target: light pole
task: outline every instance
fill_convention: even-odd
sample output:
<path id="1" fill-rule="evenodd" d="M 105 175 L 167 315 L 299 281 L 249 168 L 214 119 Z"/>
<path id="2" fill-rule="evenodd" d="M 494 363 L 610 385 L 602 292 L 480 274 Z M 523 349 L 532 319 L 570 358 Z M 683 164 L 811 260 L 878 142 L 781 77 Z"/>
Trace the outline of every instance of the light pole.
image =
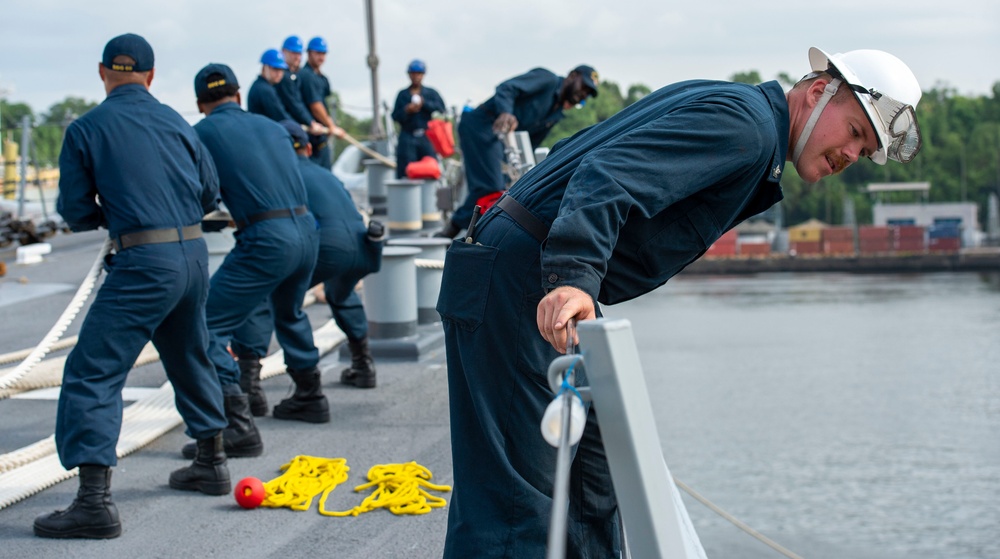
<path id="1" fill-rule="evenodd" d="M 373 0 L 366 0 L 366 13 L 369 47 L 369 53 L 367 59 L 368 65 L 371 71 L 372 97 L 372 102 L 373 114 L 371 126 L 371 135 L 373 140 L 382 140 L 385 136 L 381 121 L 377 70 L 379 61 L 376 51 L 375 26 Z"/>

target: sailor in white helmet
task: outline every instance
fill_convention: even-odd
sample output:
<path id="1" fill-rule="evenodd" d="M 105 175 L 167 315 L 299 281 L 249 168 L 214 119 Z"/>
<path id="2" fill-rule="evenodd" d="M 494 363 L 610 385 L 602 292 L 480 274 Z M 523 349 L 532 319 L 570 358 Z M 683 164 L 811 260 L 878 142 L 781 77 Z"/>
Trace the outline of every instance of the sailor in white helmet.
<path id="1" fill-rule="evenodd" d="M 921 96 L 921 90 L 915 77 L 906 64 L 891 54 L 877 50 L 857 50 L 830 55 L 818 48 L 810 48 L 809 57 L 813 71 L 798 82 L 788 96 L 792 122 L 796 121 L 796 111 L 809 111 L 809 117 L 795 139 L 796 131 L 792 130 L 794 144 L 791 159 L 800 175 L 809 182 L 814 182 L 827 175 L 839 172 L 863 156 L 881 165 L 890 159 L 903 163 L 911 162 L 921 147 L 921 137 L 915 114 L 915 108 Z M 824 116 L 829 120 L 836 118 L 847 118 L 847 132 L 857 137 L 859 142 L 847 142 L 842 149 L 832 149 L 839 144 L 833 140 L 846 130 L 828 126 L 818 127 Z M 798 96 L 805 96 L 804 104 L 792 103 Z M 858 114 L 858 104 L 863 111 Z M 824 132 L 814 135 L 818 129 Z"/>
<path id="2" fill-rule="evenodd" d="M 921 145 L 914 109 L 921 94 L 915 77 L 900 60 L 882 51 L 862 50 L 832 55 L 811 49 L 811 73 L 786 93 L 777 81 L 754 85 L 701 80 L 674 83 L 650 94 L 611 117 L 556 144 L 546 159 L 518 180 L 468 232 L 466 242 L 451 243 L 445 262 L 438 305 L 446 338 L 454 483 L 444 559 L 544 557 L 557 456 L 538 431 L 542 416 L 553 395 L 545 378 L 549 363 L 567 348 L 567 322 L 600 316 L 599 303 L 609 305 L 635 298 L 657 288 L 705 252 L 722 234 L 781 200 L 780 180 L 786 161 L 793 161 L 799 175 L 811 183 L 840 171 L 864 156 L 878 163 L 913 160 Z M 589 408 L 582 440 L 573 450 L 566 557 L 618 557 L 617 502 L 594 410 Z"/>

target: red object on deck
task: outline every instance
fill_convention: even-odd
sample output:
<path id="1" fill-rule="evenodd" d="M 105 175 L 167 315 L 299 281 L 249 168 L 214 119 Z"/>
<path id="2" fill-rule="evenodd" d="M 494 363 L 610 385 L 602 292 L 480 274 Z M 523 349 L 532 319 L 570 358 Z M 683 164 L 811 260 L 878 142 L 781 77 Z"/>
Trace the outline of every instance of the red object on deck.
<path id="1" fill-rule="evenodd" d="M 406 176 L 411 179 L 428 179 L 435 180 L 441 177 L 441 170 L 436 158 L 430 156 L 426 156 L 419 160 L 409 163 L 406 167 Z"/>
<path id="2" fill-rule="evenodd" d="M 452 123 L 444 120 L 434 119 L 428 123 L 426 135 L 436 152 L 443 157 L 449 157 L 454 154 L 454 147 L 455 145 L 453 133 Z"/>
<path id="3" fill-rule="evenodd" d="M 263 484 L 260 479 L 253 477 L 246 477 L 239 481 L 234 489 L 234 496 L 236 501 L 242 508 L 251 509 L 258 507 L 266 497 L 266 492 Z"/>

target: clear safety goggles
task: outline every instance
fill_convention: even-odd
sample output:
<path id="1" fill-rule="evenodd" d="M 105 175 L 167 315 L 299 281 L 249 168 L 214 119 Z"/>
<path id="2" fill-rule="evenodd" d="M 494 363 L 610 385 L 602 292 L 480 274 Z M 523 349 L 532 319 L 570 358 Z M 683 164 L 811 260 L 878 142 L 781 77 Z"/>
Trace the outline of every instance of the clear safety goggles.
<path id="1" fill-rule="evenodd" d="M 879 147 L 885 149 L 886 157 L 901 163 L 911 162 L 922 146 L 921 136 L 914 108 L 874 89 L 867 89 L 862 86 L 851 84 L 847 84 L 858 96 L 859 101 L 864 105 L 866 97 L 870 106 L 873 110 L 865 110 L 876 129 L 881 129 L 888 138 L 888 145 L 883 145 L 883 136 L 879 134 Z M 879 122 L 874 122 L 875 117 Z"/>
<path id="2" fill-rule="evenodd" d="M 922 147 L 922 139 L 913 106 L 901 102 L 873 88 L 866 88 L 860 85 L 850 83 L 831 63 L 826 72 L 834 77 L 840 79 L 856 94 L 871 122 L 874 129 L 883 131 L 878 136 L 880 150 L 884 148 L 887 158 L 903 163 L 911 162 Z M 888 137 L 888 145 L 884 145 L 883 134 Z"/>

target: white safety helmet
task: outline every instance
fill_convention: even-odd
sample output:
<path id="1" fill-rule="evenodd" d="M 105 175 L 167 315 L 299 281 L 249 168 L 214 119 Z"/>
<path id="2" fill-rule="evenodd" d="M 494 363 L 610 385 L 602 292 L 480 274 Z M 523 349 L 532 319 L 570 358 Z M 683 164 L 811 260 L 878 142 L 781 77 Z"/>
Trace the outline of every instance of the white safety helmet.
<path id="1" fill-rule="evenodd" d="M 890 159 L 903 163 L 910 162 L 921 148 L 921 137 L 915 114 L 915 108 L 920 99 L 922 92 L 916 78 L 908 66 L 895 56 L 884 51 L 863 49 L 830 55 L 814 46 L 808 51 L 812 72 L 826 72 L 848 85 L 865 111 L 876 133 L 879 143 L 878 149 L 868 157 L 880 166 Z"/>

